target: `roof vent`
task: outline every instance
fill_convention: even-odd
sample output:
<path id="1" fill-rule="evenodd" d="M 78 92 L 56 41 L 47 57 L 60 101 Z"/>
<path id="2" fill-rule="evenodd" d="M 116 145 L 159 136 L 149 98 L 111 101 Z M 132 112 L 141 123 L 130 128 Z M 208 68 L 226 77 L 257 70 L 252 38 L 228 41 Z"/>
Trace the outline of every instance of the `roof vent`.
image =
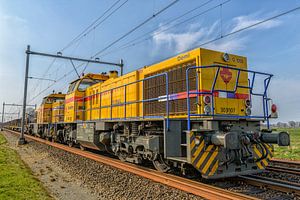
<path id="1" fill-rule="evenodd" d="M 112 70 L 114 71 L 109 71 L 109 78 L 117 78 L 118 76 L 118 71 Z"/>

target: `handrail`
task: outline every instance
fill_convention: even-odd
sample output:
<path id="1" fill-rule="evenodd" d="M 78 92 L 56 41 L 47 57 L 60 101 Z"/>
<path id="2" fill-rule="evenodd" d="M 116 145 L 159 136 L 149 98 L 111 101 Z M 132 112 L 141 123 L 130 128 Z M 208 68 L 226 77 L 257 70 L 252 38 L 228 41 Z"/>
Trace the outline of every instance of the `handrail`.
<path id="1" fill-rule="evenodd" d="M 188 130 L 191 130 L 191 116 L 204 116 L 215 117 L 240 118 L 258 118 L 262 119 L 267 120 L 267 124 L 269 127 L 268 104 L 269 99 L 267 96 L 267 90 L 269 86 L 270 81 L 273 76 L 272 74 L 250 70 L 243 69 L 220 65 L 211 65 L 207 66 L 193 66 L 186 69 L 186 82 L 187 96 L 187 100 Z M 214 92 L 224 92 L 235 93 L 238 88 L 246 88 L 250 90 L 250 99 L 251 95 L 256 96 L 261 96 L 263 99 L 263 116 L 245 116 L 233 115 L 219 114 L 215 114 L 214 103 Z M 189 86 L 189 74 L 190 70 L 195 69 L 207 69 L 215 68 L 217 69 L 212 85 L 210 92 L 199 92 L 197 83 L 196 87 L 196 92 L 190 91 Z M 200 95 L 207 94 L 212 97 L 212 114 L 191 114 L 190 107 L 190 95 L 193 94 Z M 219 74 L 221 68 L 226 68 L 232 70 L 237 71 L 237 77 L 236 77 L 234 90 L 227 90 L 215 89 L 216 84 Z M 264 80 L 264 89 L 263 93 L 254 93 L 253 91 L 254 83 L 256 75 L 260 75 L 267 76 Z M 247 87 L 239 85 L 240 73 L 245 72 L 252 75 L 252 79 L 251 84 L 249 82 Z M 198 79 L 198 72 L 197 75 L 196 79 Z"/>
<path id="2" fill-rule="evenodd" d="M 166 122 L 167 120 L 166 128 L 169 129 L 169 97 L 168 74 L 169 73 L 166 72 L 162 73 L 147 77 L 141 80 L 139 80 L 132 82 L 113 88 L 103 91 L 87 96 L 80 98 L 74 100 L 76 105 L 76 102 L 83 100 L 83 102 L 88 98 L 92 98 L 97 95 L 100 95 L 100 105 L 98 109 L 101 111 L 102 108 L 110 108 L 110 118 L 101 118 L 101 113 L 99 119 L 108 120 L 116 120 L 112 116 L 112 108 L 115 107 L 120 106 L 124 106 L 124 118 L 121 118 L 124 119 L 125 120 L 127 119 L 138 118 L 140 117 L 127 117 L 126 114 L 126 105 L 142 103 L 143 105 L 143 113 L 142 117 L 143 119 L 148 118 L 164 118 L 164 116 L 145 116 L 144 113 L 144 102 L 148 102 L 161 100 L 165 100 L 166 98 Z M 142 82 L 144 85 L 144 81 L 152 79 L 161 76 L 165 76 L 166 88 L 166 96 L 161 96 L 154 98 L 146 99 L 131 101 L 127 101 L 126 99 L 127 95 L 126 94 L 127 88 L 129 85 L 136 84 Z M 124 101 L 123 103 L 119 103 L 113 104 L 112 101 L 113 95 L 112 95 L 114 90 L 115 90 L 120 88 L 124 88 Z M 102 94 L 108 92 L 110 92 L 110 96 L 111 100 L 110 105 L 102 106 L 101 105 L 101 99 Z M 77 107 L 75 104 L 75 118 L 77 115 L 77 111 L 82 111 L 82 115 L 84 116 L 84 112 L 88 109 L 77 109 Z M 89 110 L 94 110 L 91 105 Z M 116 119 L 121 119 L 119 118 Z"/>

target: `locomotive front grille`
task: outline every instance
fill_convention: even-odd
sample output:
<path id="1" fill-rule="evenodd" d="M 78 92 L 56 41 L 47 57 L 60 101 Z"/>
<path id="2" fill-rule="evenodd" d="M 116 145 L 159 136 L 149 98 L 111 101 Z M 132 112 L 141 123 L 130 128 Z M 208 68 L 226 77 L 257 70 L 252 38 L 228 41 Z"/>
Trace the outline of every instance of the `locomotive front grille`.
<path id="1" fill-rule="evenodd" d="M 144 77 L 148 77 L 166 72 L 168 73 L 168 84 L 169 92 L 168 90 L 169 95 L 173 95 L 177 94 L 186 95 L 187 90 L 186 89 L 186 68 L 196 65 L 196 60 L 192 60 L 173 67 L 167 70 L 162 70 L 155 73 L 149 74 Z M 148 99 L 160 97 L 166 95 L 166 80 L 165 76 L 159 76 L 145 81 L 143 90 L 144 92 L 144 99 Z M 166 101 L 155 101 L 151 102 L 144 102 L 144 115 L 149 116 L 159 116 L 166 115 Z M 169 100 L 169 110 L 170 114 L 175 115 L 182 115 L 187 113 L 187 100 L 185 95 L 185 98 L 179 99 Z M 192 69 L 189 73 L 189 86 L 190 90 L 196 90 L 196 71 Z M 191 113 L 196 113 L 197 108 L 196 101 L 196 97 L 191 97 L 190 100 L 191 109 Z"/>

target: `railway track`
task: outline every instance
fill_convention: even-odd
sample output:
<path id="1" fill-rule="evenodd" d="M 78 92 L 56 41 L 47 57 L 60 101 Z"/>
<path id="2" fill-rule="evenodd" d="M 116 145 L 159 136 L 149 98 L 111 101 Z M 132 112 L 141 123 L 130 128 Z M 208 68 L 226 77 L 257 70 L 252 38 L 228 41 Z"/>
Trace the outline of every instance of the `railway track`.
<path id="1" fill-rule="evenodd" d="M 300 196 L 300 184 L 298 183 L 287 181 L 272 178 L 256 175 L 248 175 L 244 176 L 239 176 L 240 179 L 245 182 L 252 185 L 265 188 L 274 190 L 286 193 L 294 194 L 295 195 Z M 295 161 L 276 159 L 272 159 L 271 165 L 267 166 L 265 170 L 272 172 L 287 173 L 295 175 L 300 175 L 300 163 L 299 161 Z"/>
<path id="2" fill-rule="evenodd" d="M 123 162 L 118 160 L 82 150 L 64 145 L 47 141 L 43 139 L 27 135 L 25 135 L 26 139 L 31 140 L 51 146 L 83 157 L 105 164 L 118 169 L 132 173 L 137 175 L 171 187 L 208 199 L 220 199 L 231 200 L 256 199 L 256 198 L 246 195 L 229 191 L 227 190 L 212 186 L 207 184 L 201 183 L 187 179 L 173 175 L 158 172 L 158 171 L 143 167 L 128 163 Z M 21 133 L 5 129 L 7 131 L 18 135 Z"/>
<path id="3" fill-rule="evenodd" d="M 247 175 L 243 176 L 239 176 L 239 179 L 249 184 L 256 186 L 274 190 L 295 195 L 300 196 L 300 184 L 298 183 L 290 182 L 272 178 L 265 177 L 257 175 Z"/>
<path id="4" fill-rule="evenodd" d="M 274 166 L 283 166 L 291 168 L 300 169 L 300 161 L 286 160 L 279 159 L 275 159 L 273 158 L 271 163 L 273 167 Z"/>
<path id="5" fill-rule="evenodd" d="M 266 168 L 269 171 L 275 172 L 286 173 L 297 175 L 300 175 L 300 161 L 283 160 L 279 159 L 272 159 L 271 165 Z"/>
<path id="6" fill-rule="evenodd" d="M 269 171 L 276 172 L 287 173 L 296 175 L 300 175 L 300 169 L 294 168 L 285 167 L 279 166 L 268 166 L 266 169 Z"/>

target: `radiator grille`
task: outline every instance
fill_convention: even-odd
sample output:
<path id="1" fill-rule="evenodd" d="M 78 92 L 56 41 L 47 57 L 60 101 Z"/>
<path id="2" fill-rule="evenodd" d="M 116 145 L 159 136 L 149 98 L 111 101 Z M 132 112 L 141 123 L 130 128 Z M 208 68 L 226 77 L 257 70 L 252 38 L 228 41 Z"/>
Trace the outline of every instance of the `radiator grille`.
<path id="1" fill-rule="evenodd" d="M 175 66 L 166 70 L 159 71 L 153 74 L 149 74 L 144 77 L 147 77 L 166 72 L 168 73 L 169 83 L 169 95 L 171 94 L 186 93 L 186 68 L 196 65 L 196 61 L 193 60 L 188 62 Z M 144 92 L 144 99 L 157 98 L 157 97 L 166 95 L 166 85 L 165 76 L 158 76 L 160 77 L 153 78 L 145 81 L 143 90 Z M 144 115 L 149 116 L 160 116 L 166 114 L 166 101 L 155 101 L 151 102 L 144 102 Z M 169 111 L 171 115 L 178 115 L 187 114 L 187 100 L 186 98 L 180 99 L 169 101 Z M 191 70 L 189 74 L 189 84 L 190 90 L 196 90 L 196 70 Z M 190 98 L 191 113 L 195 113 L 197 108 L 196 102 L 196 98 Z"/>

